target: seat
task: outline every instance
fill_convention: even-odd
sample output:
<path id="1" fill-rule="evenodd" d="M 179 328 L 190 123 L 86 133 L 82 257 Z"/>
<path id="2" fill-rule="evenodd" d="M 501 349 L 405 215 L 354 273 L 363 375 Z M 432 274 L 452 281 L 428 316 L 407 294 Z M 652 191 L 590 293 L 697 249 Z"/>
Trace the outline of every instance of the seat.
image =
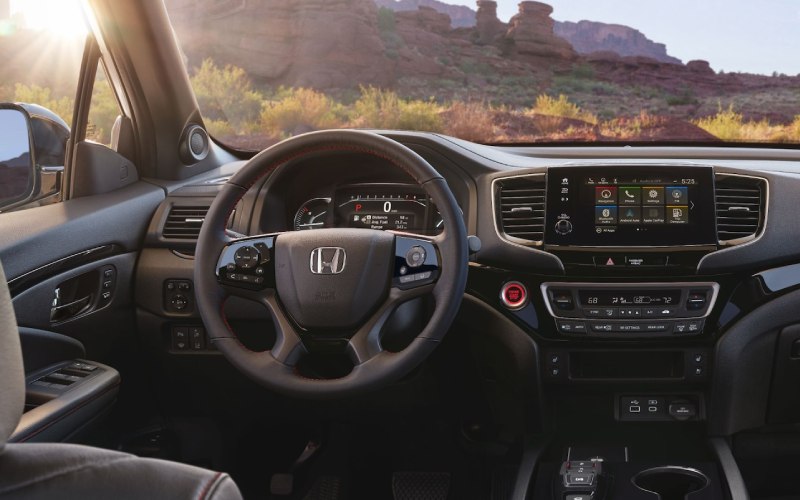
<path id="1" fill-rule="evenodd" d="M 16 321 L 4 273 L 0 266 L 0 499 L 37 499 L 68 498 L 121 500 L 126 499 L 240 499 L 241 495 L 236 485 L 228 475 L 191 466 L 157 459 L 139 458 L 129 454 L 78 445 L 62 444 L 9 444 L 7 440 L 16 427 L 23 412 L 25 395 L 24 369 Z"/>

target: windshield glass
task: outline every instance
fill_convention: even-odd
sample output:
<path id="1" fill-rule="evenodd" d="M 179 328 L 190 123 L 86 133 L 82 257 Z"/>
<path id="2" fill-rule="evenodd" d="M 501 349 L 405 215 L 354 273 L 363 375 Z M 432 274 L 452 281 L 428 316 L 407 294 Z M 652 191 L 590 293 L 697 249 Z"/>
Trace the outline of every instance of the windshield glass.
<path id="1" fill-rule="evenodd" d="M 643 2 L 608 0 L 493 1 L 487 0 L 166 0 L 206 125 L 217 139 L 237 148 L 260 149 L 292 135 L 325 128 L 371 128 L 431 131 L 485 143 L 577 142 L 590 144 L 604 141 L 694 143 L 727 142 L 800 144 L 800 9 L 794 0 L 755 2 L 751 0 Z"/>

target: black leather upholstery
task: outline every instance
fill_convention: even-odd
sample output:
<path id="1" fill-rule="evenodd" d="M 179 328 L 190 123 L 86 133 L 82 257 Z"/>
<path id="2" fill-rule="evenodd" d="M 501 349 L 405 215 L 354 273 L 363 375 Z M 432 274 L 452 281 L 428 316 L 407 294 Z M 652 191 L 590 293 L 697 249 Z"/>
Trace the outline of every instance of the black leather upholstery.
<path id="1" fill-rule="evenodd" d="M 195 500 L 216 499 L 237 499 L 241 497 L 237 487 L 228 475 L 181 464 L 159 460 L 138 458 L 128 454 L 75 445 L 31 444 L 8 444 L 0 458 L 0 499 L 48 499 L 65 498 L 126 500 L 131 499 L 191 499 Z"/>
<path id="2" fill-rule="evenodd" d="M 0 266 L 0 499 L 44 499 L 65 498 L 126 500 L 131 499 L 190 499 L 194 500 L 215 499 L 241 499 L 240 491 L 228 475 L 182 464 L 160 460 L 139 458 L 129 454 L 77 445 L 55 444 L 7 444 L 8 438 L 18 424 L 24 406 L 25 384 L 18 330 L 4 274 Z"/>

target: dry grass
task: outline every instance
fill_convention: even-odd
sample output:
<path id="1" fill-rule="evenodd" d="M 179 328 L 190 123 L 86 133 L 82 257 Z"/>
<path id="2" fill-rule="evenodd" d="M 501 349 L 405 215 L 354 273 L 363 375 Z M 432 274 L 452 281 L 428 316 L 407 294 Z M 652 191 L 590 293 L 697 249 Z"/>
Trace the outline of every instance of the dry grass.
<path id="1" fill-rule="evenodd" d="M 262 106 L 261 119 L 261 124 L 264 130 L 274 135 L 284 137 L 321 129 L 336 128 L 343 126 L 344 109 L 342 105 L 320 92 L 305 88 L 281 89 L 278 100 L 264 102 Z"/>
<path id="2" fill-rule="evenodd" d="M 771 123 L 766 119 L 745 121 L 742 114 L 734 110 L 733 104 L 726 109 L 720 109 L 715 115 L 696 120 L 694 124 L 721 139 L 726 141 L 743 142 L 800 142 L 800 115 L 796 116 L 792 123 L 785 125 Z"/>
<path id="3" fill-rule="evenodd" d="M 452 136 L 471 141 L 478 142 L 491 142 L 495 136 L 494 116 L 495 112 L 490 106 L 479 102 L 463 102 L 457 101 L 452 103 L 448 109 L 442 114 L 445 122 L 445 133 Z"/>
<path id="4" fill-rule="evenodd" d="M 394 91 L 371 87 L 361 87 L 361 95 L 349 112 L 351 116 L 351 126 L 365 128 L 396 129 L 437 132 L 441 132 L 444 128 L 440 114 L 442 110 L 440 106 L 433 101 L 406 100 L 399 97 Z"/>
<path id="5" fill-rule="evenodd" d="M 537 97 L 535 104 L 529 113 L 550 116 L 580 120 L 592 124 L 597 124 L 598 120 L 597 116 L 589 112 L 582 110 L 577 104 L 570 102 L 567 96 L 562 94 L 555 98 L 545 94 L 542 94 Z"/>
<path id="6" fill-rule="evenodd" d="M 642 110 L 639 114 L 633 117 L 622 117 L 611 119 L 600 124 L 600 131 L 602 135 L 618 140 L 627 140 L 639 137 L 648 132 L 664 126 L 666 121 L 665 117 L 648 113 L 646 110 Z"/>

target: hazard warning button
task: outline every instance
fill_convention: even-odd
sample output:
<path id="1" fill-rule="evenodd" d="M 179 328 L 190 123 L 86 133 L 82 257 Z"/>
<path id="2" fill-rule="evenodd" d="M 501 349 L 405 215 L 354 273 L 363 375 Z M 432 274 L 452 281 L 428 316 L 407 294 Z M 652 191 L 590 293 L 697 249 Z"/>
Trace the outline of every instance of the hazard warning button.
<path id="1" fill-rule="evenodd" d="M 603 255 L 601 256 L 594 256 L 595 267 L 624 267 L 626 264 L 626 260 L 624 255 Z"/>

